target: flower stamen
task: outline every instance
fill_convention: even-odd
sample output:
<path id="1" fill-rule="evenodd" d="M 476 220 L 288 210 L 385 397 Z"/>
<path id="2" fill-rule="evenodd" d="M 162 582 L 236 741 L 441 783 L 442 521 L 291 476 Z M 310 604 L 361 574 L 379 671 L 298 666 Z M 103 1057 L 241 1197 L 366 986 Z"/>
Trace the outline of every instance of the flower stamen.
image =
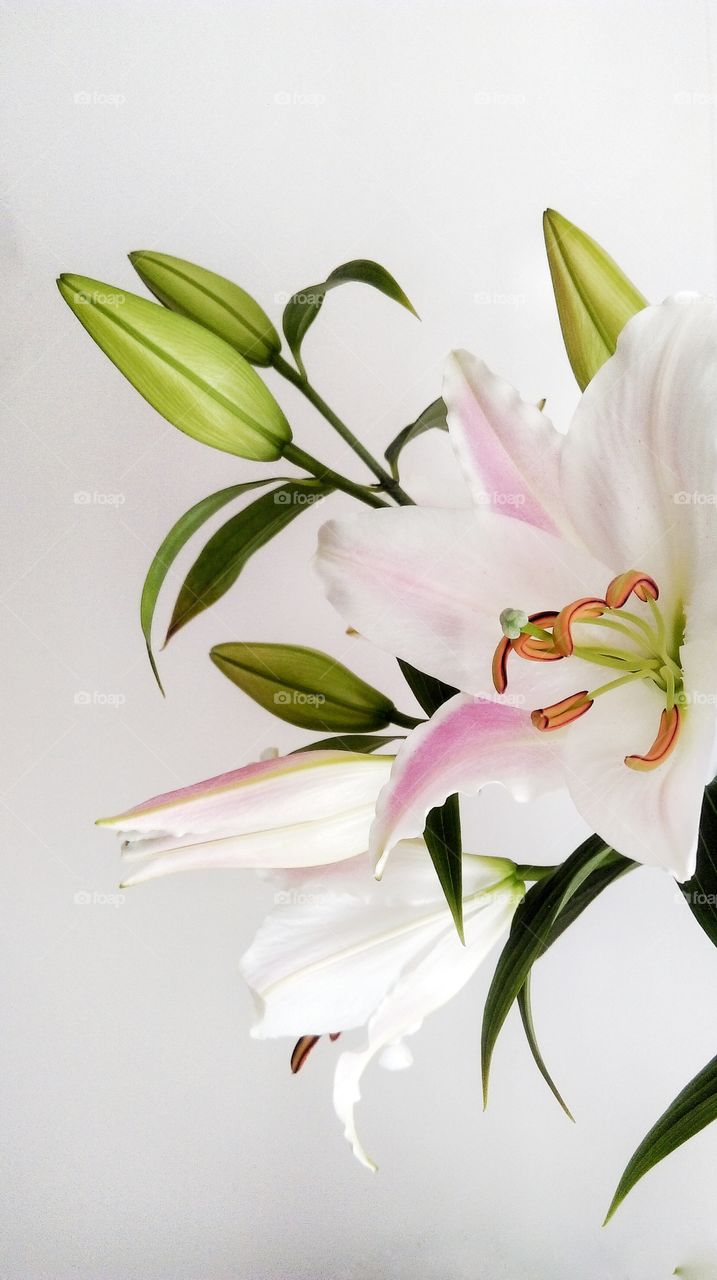
<path id="1" fill-rule="evenodd" d="M 681 725 L 681 717 L 679 708 L 675 704 L 669 709 L 662 710 L 658 733 L 649 751 L 643 755 L 634 754 L 625 757 L 625 763 L 629 768 L 639 771 L 649 771 L 654 769 L 664 762 L 670 755 L 676 746 L 679 736 Z"/>

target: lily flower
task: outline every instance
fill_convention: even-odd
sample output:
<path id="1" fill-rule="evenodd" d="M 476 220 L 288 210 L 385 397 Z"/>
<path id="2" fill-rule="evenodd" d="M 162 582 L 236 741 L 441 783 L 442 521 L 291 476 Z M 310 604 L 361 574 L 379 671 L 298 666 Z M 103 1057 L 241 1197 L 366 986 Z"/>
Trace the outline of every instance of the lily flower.
<path id="1" fill-rule="evenodd" d="M 400 842 L 381 886 L 372 878 L 367 855 L 312 872 L 291 872 L 274 898 L 278 905 L 265 921 L 242 960 L 240 969 L 254 996 L 258 1016 L 251 1034 L 256 1038 L 287 1036 L 298 1038 L 291 1060 L 292 1071 L 300 1069 L 317 1040 L 327 1033 L 333 1041 L 344 1031 L 366 1026 L 365 1046 L 340 1054 L 335 1071 L 334 1106 L 356 1157 L 370 1170 L 377 1169 L 358 1138 L 354 1113 L 363 1072 L 375 1056 L 391 1070 L 409 1066 L 413 1058 L 403 1039 L 419 1029 L 425 1017 L 456 995 L 473 975 L 495 944 L 506 932 L 525 888 L 509 860 L 463 855 L 464 914 L 466 946 L 462 945 L 423 840 Z"/>
<path id="2" fill-rule="evenodd" d="M 366 850 L 377 797 L 389 775 L 393 757 L 325 750 L 309 751 L 259 761 L 239 769 L 151 799 L 115 817 L 100 819 L 98 825 L 116 830 L 122 838 L 124 858 L 139 865 L 124 879 L 123 888 L 176 871 L 213 868 L 282 868 L 316 866 L 352 857 Z"/>
<path id="3" fill-rule="evenodd" d="M 702 789 L 714 774 L 717 676 L 717 303 L 685 293 L 642 311 L 626 324 L 613 355 L 587 386 L 566 436 L 558 432 L 546 415 L 471 355 L 456 352 L 448 361 L 444 388 L 450 436 L 476 504 L 471 511 L 402 508 L 329 523 L 322 529 L 318 562 L 330 598 L 349 623 L 366 638 L 462 691 L 412 734 L 398 752 L 392 776 L 380 799 L 370 845 L 379 872 L 396 841 L 421 834 L 427 812 L 455 791 L 474 795 L 488 782 L 502 782 L 519 800 L 565 786 L 584 820 L 623 855 L 686 879 L 694 872 Z"/>

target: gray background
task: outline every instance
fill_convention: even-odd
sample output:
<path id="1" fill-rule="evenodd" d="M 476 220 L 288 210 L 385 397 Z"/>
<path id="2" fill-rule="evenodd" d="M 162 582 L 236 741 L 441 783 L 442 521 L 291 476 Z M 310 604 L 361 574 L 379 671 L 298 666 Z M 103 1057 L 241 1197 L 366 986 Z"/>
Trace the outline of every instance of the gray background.
<path id="1" fill-rule="evenodd" d="M 393 662 L 352 641 L 320 596 L 308 562 L 325 509 L 310 512 L 249 566 L 233 593 L 179 636 L 161 660 L 169 696 L 162 702 L 146 664 L 136 614 L 147 561 L 174 519 L 200 496 L 262 469 L 202 448 L 161 422 L 92 345 L 55 293 L 54 276 L 63 269 L 139 289 L 124 253 L 145 246 L 184 256 L 238 279 L 279 319 L 284 295 L 357 255 L 384 261 L 418 305 L 422 325 L 368 289 L 333 294 L 305 347 L 316 383 L 377 450 L 437 394 L 443 356 L 452 345 L 471 346 L 566 425 L 577 394 L 561 345 L 542 248 L 540 212 L 549 203 L 595 234 L 653 299 L 677 288 L 715 289 L 714 6 L 701 3 L 439 3 L 41 4 L 2 4 L 5 41 L 4 482 L 1 589 L 3 633 L 2 858 L 2 1275 L 14 1278 L 442 1277 L 665 1280 L 679 1264 L 694 1278 L 717 1273 L 717 1130 L 706 1131 L 641 1185 L 606 1232 L 598 1224 L 628 1154 L 665 1105 L 715 1050 L 717 961 L 666 877 L 642 871 L 609 892 L 540 966 L 534 1000 L 545 1052 L 580 1122 L 567 1123 L 538 1077 L 513 1016 L 497 1049 L 490 1111 L 482 1115 L 478 1090 L 479 1025 L 486 975 L 423 1029 L 409 1074 L 366 1076 L 360 1126 L 382 1169 L 373 1179 L 352 1160 L 330 1106 L 332 1048 L 322 1046 L 301 1078 L 289 1078 L 287 1044 L 249 1041 L 250 1001 L 237 976 L 237 962 L 268 902 L 268 890 L 247 874 L 201 874 L 154 883 L 112 901 L 120 874 L 112 837 L 93 830 L 92 819 L 156 792 L 247 762 L 266 746 L 295 747 L 303 735 L 258 711 L 224 680 L 205 656 L 212 642 L 289 639 L 328 648 L 382 687 L 399 694 Z M 546 803 L 516 812 L 496 793 L 473 807 L 473 848 L 524 857 L 533 838 L 560 857 L 584 834 L 571 813 Z M 280 392 L 300 443 L 360 476 L 341 444 L 292 390 Z M 451 468 L 434 441 L 411 455 L 410 474 L 429 468 L 434 499 L 447 500 Z"/>

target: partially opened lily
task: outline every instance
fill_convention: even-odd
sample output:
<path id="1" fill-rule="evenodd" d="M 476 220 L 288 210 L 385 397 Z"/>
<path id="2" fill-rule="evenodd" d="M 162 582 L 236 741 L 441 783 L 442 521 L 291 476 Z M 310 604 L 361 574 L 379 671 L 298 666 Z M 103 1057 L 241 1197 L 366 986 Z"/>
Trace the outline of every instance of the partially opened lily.
<path id="1" fill-rule="evenodd" d="M 115 817 L 100 819 L 98 825 L 114 829 L 122 836 L 124 857 L 140 863 L 124 880 L 126 887 L 176 871 L 213 868 L 281 868 L 315 866 L 352 857 L 366 850 L 377 796 L 390 773 L 392 757 L 326 750 L 310 751 L 259 761 L 229 773 L 151 799 Z"/>
<path id="2" fill-rule="evenodd" d="M 380 868 L 395 842 L 421 833 L 428 810 L 453 792 L 474 793 L 490 781 L 504 782 L 519 800 L 565 785 L 586 822 L 626 857 L 671 870 L 681 881 L 693 873 L 703 787 L 713 775 L 717 684 L 717 303 L 682 294 L 633 317 L 619 339 L 617 350 L 587 386 L 567 436 L 557 432 L 547 417 L 477 359 L 459 352 L 449 360 L 444 389 L 451 438 L 476 501 L 475 510 L 389 509 L 326 525 L 322 533 L 318 564 L 331 598 L 349 623 L 368 639 L 462 690 L 401 747 L 372 832 L 372 851 Z"/>
<path id="3" fill-rule="evenodd" d="M 309 873 L 291 872 L 277 898 L 278 906 L 264 923 L 242 961 L 241 970 L 255 997 L 258 1018 L 251 1034 L 258 1038 L 282 1036 L 299 1037 L 292 1058 L 292 1069 L 298 1070 L 317 1038 L 367 1026 L 365 1046 L 341 1054 L 335 1070 L 334 1105 L 356 1157 L 370 1169 L 376 1168 L 357 1136 L 354 1115 L 363 1072 L 375 1055 L 392 1070 L 410 1065 L 411 1055 L 402 1038 L 418 1030 L 425 1017 L 458 993 L 507 929 L 524 890 L 512 861 L 464 855 L 463 885 L 466 946 L 461 945 L 425 845 L 419 840 L 399 843 L 381 885 L 372 878 L 367 855 Z"/>

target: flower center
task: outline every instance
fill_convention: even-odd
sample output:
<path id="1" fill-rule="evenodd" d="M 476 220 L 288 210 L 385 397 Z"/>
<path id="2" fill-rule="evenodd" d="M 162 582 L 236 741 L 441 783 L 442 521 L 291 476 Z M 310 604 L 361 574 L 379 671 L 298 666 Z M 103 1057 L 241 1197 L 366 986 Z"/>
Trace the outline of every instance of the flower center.
<path id="1" fill-rule="evenodd" d="M 559 661 L 573 656 L 615 672 L 612 679 L 590 690 L 582 690 L 550 706 L 532 711 L 532 723 L 540 732 L 562 728 L 586 713 L 597 698 L 630 682 L 648 680 L 658 689 L 665 702 L 655 740 L 646 753 L 625 756 L 625 764 L 634 770 L 653 770 L 668 758 L 678 741 L 685 703 L 682 671 L 679 656 L 683 627 L 669 629 L 658 605 L 659 589 L 652 577 L 632 569 L 612 579 L 603 598 L 587 597 L 576 600 L 559 611 L 546 611 L 529 616 L 517 608 L 505 609 L 500 617 L 503 636 L 495 651 L 492 669 L 494 686 L 500 695 L 507 690 L 507 663 L 511 652 L 528 661 Z M 632 594 L 650 607 L 650 621 L 625 609 L 624 605 Z M 604 633 L 605 642 L 595 640 L 596 630 Z M 590 626 L 589 638 L 583 628 Z"/>

